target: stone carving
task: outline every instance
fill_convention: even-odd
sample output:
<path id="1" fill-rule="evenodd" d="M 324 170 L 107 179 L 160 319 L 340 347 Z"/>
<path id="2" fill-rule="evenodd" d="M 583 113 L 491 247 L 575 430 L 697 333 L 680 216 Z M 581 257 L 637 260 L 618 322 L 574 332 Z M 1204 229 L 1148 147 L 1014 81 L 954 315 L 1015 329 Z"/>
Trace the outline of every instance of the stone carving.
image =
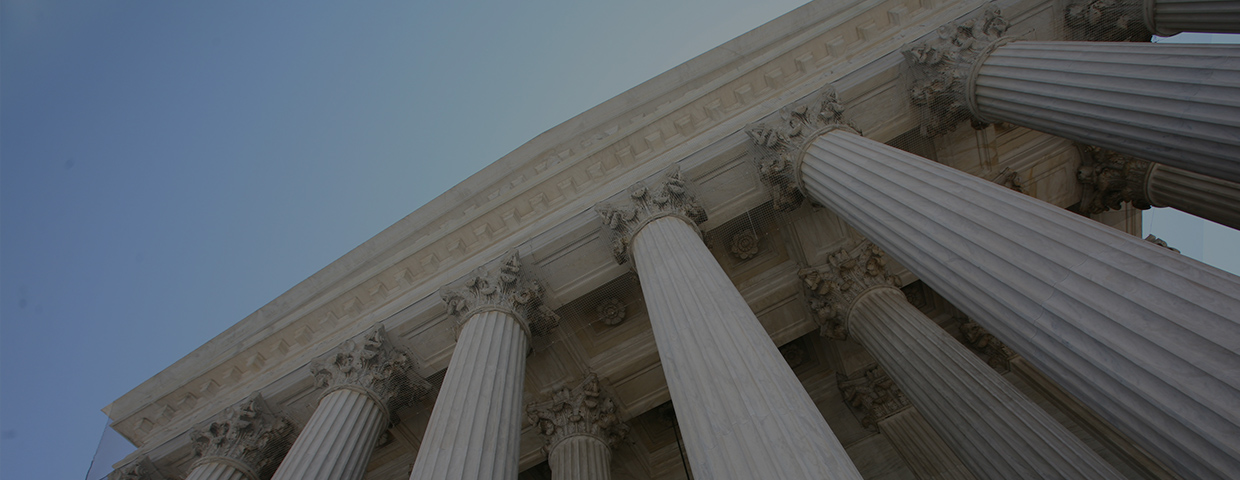
<path id="1" fill-rule="evenodd" d="M 1080 212 L 1086 214 L 1095 214 L 1122 208 L 1123 202 L 1130 202 L 1134 207 L 1142 210 L 1151 208 L 1151 203 L 1146 193 L 1146 185 L 1154 165 L 1150 162 L 1094 146 L 1078 145 L 1081 155 L 1081 165 L 1078 170 L 1077 177 L 1082 186 L 1082 196 L 1079 207 Z"/>
<path id="2" fill-rule="evenodd" d="M 960 121 L 972 118 L 974 128 L 984 128 L 984 123 L 972 117 L 968 96 L 969 79 L 974 67 L 1003 37 L 1009 26 L 998 8 L 992 5 L 986 8 L 980 16 L 940 27 L 935 37 L 905 49 L 903 53 L 912 66 L 913 84 L 910 89 L 912 104 L 922 107 L 921 133 L 925 136 L 938 136 L 954 130 Z"/>
<path id="3" fill-rule="evenodd" d="M 707 214 L 689 190 L 678 166 L 674 166 L 665 173 L 663 180 L 652 188 L 642 182 L 638 182 L 629 188 L 629 204 L 622 206 L 603 204 L 596 206 L 596 210 L 612 233 L 612 248 L 616 261 L 621 264 L 628 262 L 630 253 L 630 244 L 634 235 L 648 222 L 659 217 L 670 215 L 680 216 L 696 225 L 707 221 Z"/>
<path id="4" fill-rule="evenodd" d="M 982 356 L 990 367 L 1004 371 L 1010 369 L 1010 360 L 1016 355 L 1012 350 L 978 324 L 966 318 L 962 318 L 959 328 L 964 338 L 964 343 L 970 348 Z"/>
<path id="5" fill-rule="evenodd" d="M 296 428 L 288 419 L 274 413 L 258 393 L 249 398 L 224 410 L 218 419 L 201 428 L 196 428 L 190 431 L 191 446 L 196 460 L 194 465 L 222 458 L 232 460 L 249 470 L 246 474 L 254 478 L 269 478 L 277 467 L 294 440 Z"/>
<path id="6" fill-rule="evenodd" d="M 902 392 L 879 366 L 874 366 L 851 378 L 841 374 L 837 375 L 837 383 L 845 400 L 861 417 L 863 427 L 874 429 L 879 422 L 911 405 Z"/>
<path id="7" fill-rule="evenodd" d="M 1144 23 L 1144 3 L 1140 0 L 1071 0 L 1064 10 L 1065 22 L 1072 32 L 1074 40 L 1091 41 L 1121 41 L 1146 42 L 1150 40 L 1152 35 Z"/>
<path id="8" fill-rule="evenodd" d="M 495 270 L 489 272 L 486 267 L 480 267 L 458 284 L 443 288 L 440 293 L 450 315 L 454 315 L 462 326 L 475 313 L 492 309 L 500 309 L 514 313 L 520 321 L 524 322 L 534 336 L 546 334 L 558 326 L 560 318 L 554 311 L 542 303 L 544 288 L 521 264 L 518 255 L 513 251 L 503 257 Z"/>
<path id="9" fill-rule="evenodd" d="M 107 480 L 165 480 L 166 478 L 155 466 L 148 457 L 144 456 L 112 472 L 107 476 Z"/>
<path id="10" fill-rule="evenodd" d="M 1019 193 L 1027 193 L 1025 189 L 1023 176 L 1018 172 L 1006 166 L 993 181 L 998 184 L 1008 188 Z"/>
<path id="11" fill-rule="evenodd" d="M 1177 248 L 1172 247 L 1165 241 L 1159 238 L 1152 234 L 1150 234 L 1143 240 L 1179 253 L 1181 253 Z"/>
<path id="12" fill-rule="evenodd" d="M 359 387 L 369 392 L 386 408 L 393 423 L 397 421 L 394 413 L 398 408 L 423 398 L 433 390 L 428 381 L 416 373 L 413 359 L 409 354 L 400 349 L 389 339 L 383 326 L 379 325 L 367 332 L 344 343 L 324 356 L 311 362 L 310 367 L 318 386 L 330 392 L 340 388 Z"/>
<path id="13" fill-rule="evenodd" d="M 730 246 L 730 250 L 733 256 L 740 260 L 746 260 L 755 257 L 759 252 L 759 240 L 756 234 L 751 230 L 746 229 L 735 234 L 732 238 Z"/>
<path id="14" fill-rule="evenodd" d="M 790 211 L 799 207 L 805 197 L 799 186 L 797 156 L 805 144 L 825 132 L 835 128 L 843 128 L 859 133 L 855 124 L 844 119 L 844 106 L 831 86 L 827 86 L 808 100 L 792 104 L 781 109 L 778 122 L 771 124 L 750 125 L 746 131 L 758 149 L 755 156 L 760 178 L 770 191 L 774 208 L 778 211 Z"/>
<path id="15" fill-rule="evenodd" d="M 547 453 L 560 441 L 566 438 L 579 435 L 586 435 L 598 438 L 613 449 L 627 434 L 629 427 L 620 421 L 616 411 L 616 406 L 612 399 L 601 392 L 598 377 L 594 374 L 590 374 L 574 388 L 563 387 L 554 392 L 550 400 L 528 405 L 526 409 L 528 421 L 537 428 L 546 440 L 545 448 Z"/>
<path id="16" fill-rule="evenodd" d="M 816 268 L 802 268 L 798 273 L 809 291 L 808 303 L 823 336 L 831 339 L 842 340 L 847 338 L 847 316 L 856 300 L 864 293 L 874 288 L 899 288 L 898 278 L 887 274 L 885 269 L 886 261 L 884 252 L 868 241 L 863 241 L 859 246 L 855 255 L 842 248 L 829 256 L 827 264 Z"/>
<path id="17" fill-rule="evenodd" d="M 805 351 L 798 343 L 789 343 L 779 348 L 779 351 L 789 366 L 791 368 L 795 368 L 803 363 L 805 359 Z"/>
<path id="18" fill-rule="evenodd" d="M 610 326 L 616 325 L 624 321 L 626 317 L 626 305 L 618 298 L 613 297 L 603 301 L 598 305 L 597 310 L 600 322 Z"/>

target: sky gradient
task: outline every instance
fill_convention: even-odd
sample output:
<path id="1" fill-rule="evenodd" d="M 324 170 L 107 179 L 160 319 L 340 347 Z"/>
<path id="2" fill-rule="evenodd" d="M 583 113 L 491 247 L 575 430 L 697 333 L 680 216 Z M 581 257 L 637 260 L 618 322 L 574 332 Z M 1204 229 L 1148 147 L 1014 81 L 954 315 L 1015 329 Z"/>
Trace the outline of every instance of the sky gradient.
<path id="1" fill-rule="evenodd" d="M 538 134 L 682 62 L 797 7 L 803 1 L 456 2 L 442 6 L 424 2 L 184 2 L 4 0 L 0 10 L 0 478 L 83 478 L 107 420 L 99 409 L 426 202 Z M 1173 214 L 1152 223 L 1173 225 L 1171 233 L 1155 233 L 1196 258 L 1218 256 L 1239 272 L 1236 231 L 1178 238 L 1207 227 Z"/>

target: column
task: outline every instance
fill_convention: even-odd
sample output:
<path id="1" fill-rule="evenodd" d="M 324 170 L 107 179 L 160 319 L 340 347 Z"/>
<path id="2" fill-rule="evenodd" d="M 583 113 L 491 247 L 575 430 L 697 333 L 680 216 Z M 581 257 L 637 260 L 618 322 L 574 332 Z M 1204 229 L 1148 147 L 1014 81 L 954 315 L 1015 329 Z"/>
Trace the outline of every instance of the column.
<path id="1" fill-rule="evenodd" d="M 616 414 L 616 406 L 612 399 L 601 392 L 597 375 L 590 374 L 574 388 L 563 387 L 555 391 L 550 399 L 526 407 L 528 421 L 535 426 L 547 441 L 544 447 L 547 454 L 553 480 L 607 480 L 611 478 L 610 464 L 612 451 L 628 432 L 629 427 L 621 422 Z"/>
<path id="2" fill-rule="evenodd" d="M 887 275 L 885 254 L 874 245 L 864 241 L 851 251 L 841 249 L 830 256 L 828 264 L 798 272 L 809 291 L 810 306 L 825 331 L 838 338 L 837 331 L 860 342 L 875 358 L 880 366 L 977 477 L 987 479 L 1038 478 L 1122 478 L 1113 468 L 1056 421 L 910 303 L 896 286 L 897 278 Z"/>
<path id="3" fill-rule="evenodd" d="M 1139 209 L 1154 207 L 1169 207 L 1240 230 L 1240 184 L 1150 162 L 1096 147 L 1081 145 L 1082 164 L 1078 172 L 1078 179 L 1082 185 L 1082 196 L 1079 211 L 1086 214 L 1094 214 L 1121 207 L 1126 202 Z"/>
<path id="4" fill-rule="evenodd" d="M 318 386 L 325 390 L 314 412 L 272 478 L 276 480 L 358 480 L 362 478 L 376 442 L 383 431 L 387 429 L 396 409 L 424 397 L 430 390 L 429 383 L 415 373 L 412 357 L 396 347 L 381 325 L 350 340 L 311 363 L 310 368 Z"/>
<path id="5" fill-rule="evenodd" d="M 903 393 L 879 366 L 875 366 L 864 370 L 853 379 L 840 374 L 838 382 L 843 398 L 862 418 L 862 424 L 868 428 L 876 428 L 887 438 L 919 480 L 972 480 L 977 479 L 955 453 L 949 448 L 916 408 L 912 407 Z"/>
<path id="6" fill-rule="evenodd" d="M 541 304 L 542 288 L 521 263 L 515 252 L 504 256 L 494 269 L 480 268 L 459 283 L 441 290 L 449 314 L 457 318 L 460 329 L 453 354 L 420 447 L 410 478 L 414 480 L 513 480 L 517 478 L 521 422 L 521 407 L 526 358 L 529 352 L 532 335 L 545 333 L 557 324 L 558 318 L 550 309 Z"/>
<path id="7" fill-rule="evenodd" d="M 1067 390 L 1183 476 L 1194 478 L 1223 478 L 1240 469 L 1240 317 L 1240 278 L 1011 190 L 830 125 L 805 135 L 791 135 L 766 126 L 750 130 L 755 140 L 774 153 L 769 160 L 793 163 L 807 195 L 836 213 L 955 306 L 979 323 Z"/>
<path id="8" fill-rule="evenodd" d="M 1065 23 L 1073 33 L 1072 40 L 1105 41 L 1149 41 L 1152 35 L 1171 36 L 1181 32 L 1240 33 L 1240 1 L 1232 0 L 1071 0 L 1064 8 Z"/>
<path id="9" fill-rule="evenodd" d="M 1003 37 L 1008 25 L 993 6 L 980 17 L 965 22 L 905 51 L 915 79 L 911 92 L 913 103 L 924 107 L 926 134 L 938 134 L 952 129 L 963 120 L 971 119 L 976 123 L 1007 122 L 1151 161 L 1234 182 L 1240 182 L 1240 48 L 1230 45 L 1151 44 L 1123 42 L 1025 42 Z"/>
<path id="10" fill-rule="evenodd" d="M 1142 4 L 1145 24 L 1150 31 L 1161 36 L 1169 36 L 1184 32 L 1229 33 L 1240 33 L 1240 1 L 1232 0 L 1143 0 Z"/>
<path id="11" fill-rule="evenodd" d="M 660 183 L 649 188 L 641 182 L 630 189 L 626 206 L 601 205 L 596 208 L 614 235 L 613 252 L 622 263 L 632 260 L 640 279 L 662 365 L 683 437 L 688 460 L 696 478 L 721 480 L 762 478 L 797 479 L 861 479 L 859 474 L 825 420 L 752 311 L 702 241 L 696 225 L 706 220 L 706 214 L 689 192 L 678 170 L 671 170 Z"/>
<path id="12" fill-rule="evenodd" d="M 284 457 L 296 435 L 296 428 L 290 421 L 272 411 L 260 394 L 256 393 L 245 400 L 224 410 L 215 421 L 191 431 L 189 435 L 195 459 L 186 480 L 257 480 L 270 478 Z"/>

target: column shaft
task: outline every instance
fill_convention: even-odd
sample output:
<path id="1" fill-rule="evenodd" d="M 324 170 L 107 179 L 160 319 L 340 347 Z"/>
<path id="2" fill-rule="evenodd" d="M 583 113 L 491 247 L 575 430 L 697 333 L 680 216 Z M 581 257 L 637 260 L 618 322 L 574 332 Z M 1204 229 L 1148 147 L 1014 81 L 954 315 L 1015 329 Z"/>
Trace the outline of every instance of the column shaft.
<path id="1" fill-rule="evenodd" d="M 1182 32 L 1240 33 L 1240 1 L 1234 0 L 1145 0 L 1146 18 L 1147 27 L 1156 34 L 1162 36 L 1170 36 Z"/>
<path id="2" fill-rule="evenodd" d="M 694 477 L 719 480 L 764 478 L 795 479 L 861 479 L 859 474 L 827 423 L 739 292 L 689 224 L 677 217 L 661 217 L 644 226 L 633 239 L 633 257 L 650 314 L 653 331 Z"/>
<path id="3" fill-rule="evenodd" d="M 1078 439 L 906 300 L 902 292 L 892 287 L 878 287 L 857 300 L 849 319 L 849 331 L 872 355 L 933 427 L 979 478 L 1000 480 L 1018 478 L 1123 478 Z"/>
<path id="4" fill-rule="evenodd" d="M 273 477 L 273 480 L 360 480 L 364 474 L 376 441 L 386 426 L 388 420 L 386 411 L 372 396 L 357 389 L 349 388 L 339 388 L 325 395 Z"/>
<path id="5" fill-rule="evenodd" d="M 950 449 L 916 408 L 907 408 L 878 422 L 878 427 L 904 459 L 919 480 L 972 480 L 976 478 L 955 453 Z"/>
<path id="6" fill-rule="evenodd" d="M 1015 42 L 996 48 L 977 70 L 972 95 L 976 115 L 989 122 L 1007 122 L 1142 158 L 1234 182 L 1240 182 L 1240 47 L 1220 45 L 1141 44 L 1125 42 Z"/>
<path id="7" fill-rule="evenodd" d="M 248 476 L 240 470 L 232 466 L 225 463 L 215 462 L 205 462 L 195 467 L 186 478 L 186 480 L 259 480 Z"/>
<path id="8" fill-rule="evenodd" d="M 586 435 L 577 435 L 563 440 L 554 446 L 548 456 L 548 460 L 552 474 L 552 480 L 607 480 L 611 479 L 610 468 L 611 453 L 609 447 L 599 438 Z"/>
<path id="9" fill-rule="evenodd" d="M 1037 200 L 914 155 L 839 129 L 814 139 L 804 157 L 800 176 L 808 195 L 828 207 L 960 309 L 1182 475 L 1199 478 L 1222 478 L 1240 470 L 1240 318 L 1240 278 Z"/>
<path id="10" fill-rule="evenodd" d="M 426 431 L 410 478 L 414 480 L 511 480 L 517 478 L 521 422 L 521 409 L 524 373 L 529 340 L 520 322 L 509 313 L 496 310 L 485 310 L 471 316 L 462 328 Z"/>
<path id="11" fill-rule="evenodd" d="M 1147 195 L 1152 205 L 1160 207 L 1167 206 L 1236 229 L 1240 229 L 1240 183 L 1231 182 L 1172 167 L 1156 164 L 1150 173 L 1147 188 Z"/>

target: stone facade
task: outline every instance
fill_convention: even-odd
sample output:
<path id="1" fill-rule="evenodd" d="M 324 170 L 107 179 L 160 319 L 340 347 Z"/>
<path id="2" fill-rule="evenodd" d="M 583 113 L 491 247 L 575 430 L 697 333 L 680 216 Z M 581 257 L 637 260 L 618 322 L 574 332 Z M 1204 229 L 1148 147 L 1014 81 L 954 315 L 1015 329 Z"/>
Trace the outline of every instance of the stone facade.
<path id="1" fill-rule="evenodd" d="M 114 429 L 139 446 L 108 478 L 558 479 L 805 478 L 1224 478 L 1240 469 L 1240 323 L 1240 280 L 1141 239 L 1139 209 L 1165 206 L 1240 226 L 1240 103 L 1240 48 L 1146 44 L 1148 32 L 1174 28 L 1223 29 L 1162 2 L 1013 0 L 1007 1 L 817 0 L 709 53 L 547 132 L 461 184 L 461 194 L 433 201 L 105 408 Z M 1204 69 L 1217 81 L 1181 81 L 1185 72 Z"/>

